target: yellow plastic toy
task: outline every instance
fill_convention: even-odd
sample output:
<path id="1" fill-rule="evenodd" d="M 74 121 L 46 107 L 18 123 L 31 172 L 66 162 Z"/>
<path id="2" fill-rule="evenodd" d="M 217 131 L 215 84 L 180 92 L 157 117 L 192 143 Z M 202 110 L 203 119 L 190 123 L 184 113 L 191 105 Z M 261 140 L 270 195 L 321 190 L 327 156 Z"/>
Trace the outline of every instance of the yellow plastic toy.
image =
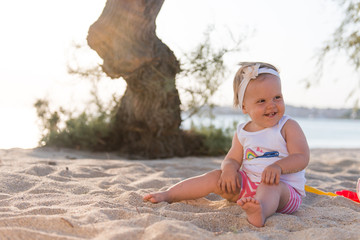
<path id="1" fill-rule="evenodd" d="M 331 192 L 324 192 L 320 190 L 313 187 L 311 187 L 307 185 L 305 185 L 305 191 L 313 193 L 320 195 L 336 196 L 340 196 L 336 194 Z"/>

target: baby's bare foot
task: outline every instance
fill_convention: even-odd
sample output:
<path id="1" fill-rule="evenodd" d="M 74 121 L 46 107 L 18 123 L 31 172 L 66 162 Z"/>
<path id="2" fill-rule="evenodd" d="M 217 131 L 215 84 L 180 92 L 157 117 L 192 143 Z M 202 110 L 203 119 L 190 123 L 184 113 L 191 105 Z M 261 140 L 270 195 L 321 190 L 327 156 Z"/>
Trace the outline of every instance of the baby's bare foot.
<path id="1" fill-rule="evenodd" d="M 163 191 L 165 192 L 160 192 L 152 193 L 145 195 L 143 198 L 144 201 L 149 201 L 153 203 L 165 202 L 169 202 L 169 199 L 167 191 Z"/>
<path id="2" fill-rule="evenodd" d="M 246 198 L 241 198 L 241 199 L 237 201 L 237 204 L 242 207 L 242 209 L 246 212 L 248 221 L 253 225 L 257 227 L 261 227 L 264 226 L 265 220 L 265 219 L 262 212 L 262 208 L 260 202 L 254 198 L 250 197 L 244 197 Z"/>

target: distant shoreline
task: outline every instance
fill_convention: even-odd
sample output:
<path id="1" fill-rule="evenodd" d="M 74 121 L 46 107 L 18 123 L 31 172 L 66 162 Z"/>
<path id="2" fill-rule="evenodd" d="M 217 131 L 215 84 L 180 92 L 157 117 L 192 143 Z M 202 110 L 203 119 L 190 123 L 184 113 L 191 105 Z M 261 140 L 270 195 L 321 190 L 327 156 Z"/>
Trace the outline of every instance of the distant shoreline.
<path id="1" fill-rule="evenodd" d="M 324 109 L 320 108 L 315 108 L 297 107 L 290 105 L 286 105 L 286 114 L 293 116 L 291 117 L 312 118 L 326 118 L 349 119 L 360 119 L 360 111 L 358 108 L 357 110 L 350 108 L 334 109 L 336 108 L 328 108 Z M 211 112 L 215 115 L 228 115 L 243 114 L 239 109 L 236 109 L 231 106 L 214 106 Z M 209 107 L 206 106 L 202 108 L 201 112 L 205 113 L 209 111 Z"/>

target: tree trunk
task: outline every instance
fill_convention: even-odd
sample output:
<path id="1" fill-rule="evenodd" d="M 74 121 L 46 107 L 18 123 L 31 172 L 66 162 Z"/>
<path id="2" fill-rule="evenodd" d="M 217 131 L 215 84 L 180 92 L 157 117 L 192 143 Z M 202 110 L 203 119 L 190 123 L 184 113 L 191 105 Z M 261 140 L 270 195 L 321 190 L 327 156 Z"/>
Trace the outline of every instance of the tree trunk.
<path id="1" fill-rule="evenodd" d="M 171 50 L 155 35 L 155 21 L 164 0 L 108 0 L 100 17 L 89 29 L 87 40 L 90 47 L 96 51 L 103 60 L 102 70 L 112 78 L 122 77 L 127 83 L 127 88 L 117 108 L 113 124 L 114 132 L 113 145 L 125 153 L 151 158 L 170 157 L 176 155 L 184 155 L 189 153 L 184 146 L 184 135 L 179 128 L 181 123 L 179 95 L 175 85 L 175 76 L 180 70 L 179 63 Z"/>

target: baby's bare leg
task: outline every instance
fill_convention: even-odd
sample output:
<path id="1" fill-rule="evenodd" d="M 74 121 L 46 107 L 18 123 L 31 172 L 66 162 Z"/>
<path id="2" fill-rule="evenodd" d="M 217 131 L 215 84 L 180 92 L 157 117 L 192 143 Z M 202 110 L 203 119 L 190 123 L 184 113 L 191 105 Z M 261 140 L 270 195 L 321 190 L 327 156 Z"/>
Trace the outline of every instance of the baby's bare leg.
<path id="1" fill-rule="evenodd" d="M 241 198 L 237 203 L 243 208 L 247 215 L 248 221 L 255 226 L 261 227 L 265 224 L 265 220 L 270 216 L 274 214 L 278 209 L 281 209 L 285 206 L 289 199 L 290 194 L 288 188 L 286 184 L 280 181 L 279 185 L 274 185 L 260 184 L 257 189 L 256 194 L 254 198 L 249 197 L 245 198 Z"/>
<path id="2" fill-rule="evenodd" d="M 221 174 L 221 170 L 215 170 L 205 174 L 187 179 L 180 182 L 171 187 L 167 191 L 152 193 L 144 196 L 144 200 L 149 201 L 153 203 L 161 202 L 165 201 L 170 203 L 185 200 L 191 200 L 200 198 L 206 196 L 211 193 L 215 193 L 221 195 L 222 195 L 217 186 L 217 183 L 219 179 Z"/>

